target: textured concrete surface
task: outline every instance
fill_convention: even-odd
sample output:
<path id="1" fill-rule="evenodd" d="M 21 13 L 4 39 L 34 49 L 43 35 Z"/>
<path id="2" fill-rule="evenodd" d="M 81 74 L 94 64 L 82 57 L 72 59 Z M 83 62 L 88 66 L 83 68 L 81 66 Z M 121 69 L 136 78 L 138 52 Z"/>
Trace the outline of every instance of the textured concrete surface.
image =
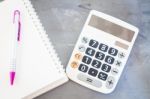
<path id="1" fill-rule="evenodd" d="M 136 26 L 141 30 L 133 48 L 132 52 L 126 65 L 126 67 L 116 89 L 113 93 L 106 95 L 93 91 L 71 81 L 59 87 L 40 96 L 35 99 L 94 99 L 150 99 L 150 60 L 150 49 L 149 45 L 150 41 L 150 0 L 31 0 L 33 5 L 35 8 L 50 38 L 53 43 L 63 65 L 66 66 L 76 41 L 79 35 L 85 21 L 90 10 L 93 9 L 109 14 L 113 16 L 121 19 Z"/>

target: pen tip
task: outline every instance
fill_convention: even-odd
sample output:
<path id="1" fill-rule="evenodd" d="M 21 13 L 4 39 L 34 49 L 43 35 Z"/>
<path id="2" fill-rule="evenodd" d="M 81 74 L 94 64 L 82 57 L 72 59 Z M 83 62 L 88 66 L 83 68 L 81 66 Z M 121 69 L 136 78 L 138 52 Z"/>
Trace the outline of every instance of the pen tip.
<path id="1" fill-rule="evenodd" d="M 10 73 L 10 84 L 13 85 L 15 77 L 15 72 L 13 71 L 11 72 Z"/>

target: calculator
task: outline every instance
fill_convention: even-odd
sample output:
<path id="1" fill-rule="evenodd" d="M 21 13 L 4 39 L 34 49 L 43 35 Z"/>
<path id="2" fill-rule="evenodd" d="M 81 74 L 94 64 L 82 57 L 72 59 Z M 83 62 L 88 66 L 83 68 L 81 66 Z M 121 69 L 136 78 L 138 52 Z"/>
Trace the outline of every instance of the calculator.
<path id="1" fill-rule="evenodd" d="M 96 91 L 107 94 L 112 92 L 115 88 L 123 71 L 124 68 L 130 53 L 136 38 L 139 30 L 134 26 L 127 23 L 111 16 L 98 11 L 92 10 L 89 15 L 84 26 L 78 39 L 66 69 L 67 76 L 72 80 L 84 86 Z"/>

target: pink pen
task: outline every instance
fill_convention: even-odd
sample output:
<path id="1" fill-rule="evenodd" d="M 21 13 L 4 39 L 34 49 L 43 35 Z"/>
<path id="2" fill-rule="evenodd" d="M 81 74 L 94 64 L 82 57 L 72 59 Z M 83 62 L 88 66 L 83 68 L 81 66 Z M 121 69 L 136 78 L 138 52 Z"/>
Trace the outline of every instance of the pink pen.
<path id="1" fill-rule="evenodd" d="M 13 14 L 13 22 L 15 29 L 13 36 L 12 40 L 13 39 L 12 51 L 11 55 L 11 59 L 10 70 L 11 68 L 10 73 L 10 84 L 13 85 L 14 83 L 15 76 L 16 72 L 16 61 L 17 53 L 17 49 L 19 45 L 20 39 L 21 28 L 20 15 L 20 11 L 19 10 L 15 10 Z"/>

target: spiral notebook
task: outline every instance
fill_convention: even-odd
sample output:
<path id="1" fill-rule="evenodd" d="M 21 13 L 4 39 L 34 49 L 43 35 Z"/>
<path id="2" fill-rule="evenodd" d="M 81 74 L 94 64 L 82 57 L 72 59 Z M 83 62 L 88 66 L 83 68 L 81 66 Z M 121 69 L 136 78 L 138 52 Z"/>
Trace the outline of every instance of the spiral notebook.
<path id="1" fill-rule="evenodd" d="M 28 0 L 1 0 L 0 3 L 0 56 L 0 99 L 31 99 L 48 91 L 68 81 L 68 79 L 66 75 L 54 49 L 53 50 L 53 46 L 49 40 L 47 35 L 34 10 L 30 1 Z M 9 72 L 9 59 L 10 40 L 12 36 L 12 30 L 13 11 L 18 9 L 21 13 L 21 17 L 20 19 L 22 23 L 21 32 L 21 43 L 19 49 L 17 57 L 16 78 L 13 86 L 10 85 Z"/>

